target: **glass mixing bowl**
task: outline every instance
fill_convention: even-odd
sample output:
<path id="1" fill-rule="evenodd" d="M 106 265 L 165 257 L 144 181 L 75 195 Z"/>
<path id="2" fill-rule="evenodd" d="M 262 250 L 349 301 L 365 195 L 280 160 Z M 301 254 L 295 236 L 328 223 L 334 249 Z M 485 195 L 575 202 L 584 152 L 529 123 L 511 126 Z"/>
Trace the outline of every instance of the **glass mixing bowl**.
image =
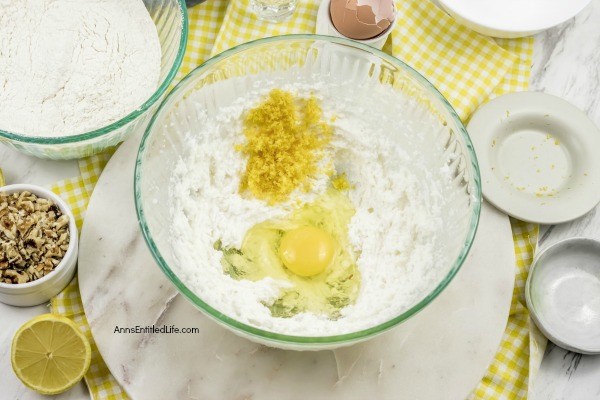
<path id="1" fill-rule="evenodd" d="M 159 86 L 149 99 L 129 114 L 110 124 L 92 131 L 70 136 L 56 137 L 45 137 L 43 132 L 36 132 L 36 135 L 23 135 L 0 130 L 0 142 L 27 154 L 42 158 L 55 159 L 72 159 L 86 157 L 118 144 L 137 131 L 145 129 L 149 120 L 177 73 L 182 62 L 187 41 L 188 27 L 187 7 L 184 0 L 143 0 L 156 26 L 162 53 Z"/>
<path id="2" fill-rule="evenodd" d="M 285 349 L 306 350 L 329 349 L 362 341 L 381 333 L 413 316 L 434 300 L 450 282 L 462 265 L 472 244 L 478 223 L 481 204 L 481 189 L 478 165 L 469 136 L 455 111 L 439 92 L 423 77 L 401 61 L 378 50 L 347 39 L 313 35 L 291 35 L 264 39 L 241 45 L 210 59 L 183 79 L 165 99 L 151 121 L 143 137 L 137 157 L 134 184 L 136 209 L 142 232 L 152 254 L 161 269 L 181 293 L 206 315 L 235 333 L 264 344 Z M 329 336 L 297 336 L 280 334 L 245 324 L 215 309 L 189 287 L 178 273 L 181 267 L 173 253 L 170 238 L 171 221 L 169 198 L 169 187 L 175 166 L 188 149 L 187 135 L 192 134 L 198 123 L 198 111 L 211 113 L 258 86 L 265 76 L 283 83 L 342 80 L 353 85 L 382 85 L 392 92 L 392 98 L 408 96 L 415 105 L 414 114 L 401 116 L 405 123 L 417 123 L 426 115 L 433 126 L 418 139 L 420 146 L 413 154 L 427 166 L 427 173 L 443 175 L 449 189 L 444 201 L 443 228 L 438 235 L 447 252 L 448 265 L 439 265 L 439 271 L 412 305 L 389 320 L 364 330 Z M 381 109 L 373 105 L 374 113 Z"/>

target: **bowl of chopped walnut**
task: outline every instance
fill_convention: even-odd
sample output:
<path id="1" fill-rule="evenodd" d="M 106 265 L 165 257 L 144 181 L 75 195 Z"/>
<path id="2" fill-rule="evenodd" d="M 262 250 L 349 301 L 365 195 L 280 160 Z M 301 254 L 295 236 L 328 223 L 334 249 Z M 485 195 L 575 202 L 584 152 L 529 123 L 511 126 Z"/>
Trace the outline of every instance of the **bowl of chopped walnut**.
<path id="1" fill-rule="evenodd" d="M 78 232 L 74 217 L 69 207 L 59 196 L 48 190 L 34 185 L 19 184 L 0 187 L 0 302 L 17 306 L 31 306 L 43 303 L 60 292 L 73 278 L 76 268 L 78 248 Z"/>

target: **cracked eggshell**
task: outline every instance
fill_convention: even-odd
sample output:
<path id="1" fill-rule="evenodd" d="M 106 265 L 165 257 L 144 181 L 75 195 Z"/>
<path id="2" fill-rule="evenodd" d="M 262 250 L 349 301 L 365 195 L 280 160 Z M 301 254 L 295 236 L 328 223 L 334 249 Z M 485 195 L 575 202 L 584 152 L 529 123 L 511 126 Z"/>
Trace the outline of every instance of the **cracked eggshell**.
<path id="1" fill-rule="evenodd" d="M 386 32 L 390 27 L 395 19 L 396 13 L 395 5 L 393 0 L 331 0 L 329 9 L 331 20 L 333 25 L 339 33 L 351 39 L 360 40 L 372 39 Z"/>

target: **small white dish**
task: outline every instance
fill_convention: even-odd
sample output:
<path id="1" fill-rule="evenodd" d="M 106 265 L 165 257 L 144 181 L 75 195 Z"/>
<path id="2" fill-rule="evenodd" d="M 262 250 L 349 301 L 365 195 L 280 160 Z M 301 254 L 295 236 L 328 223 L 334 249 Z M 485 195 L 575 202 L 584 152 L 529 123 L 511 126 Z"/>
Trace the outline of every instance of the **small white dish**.
<path id="1" fill-rule="evenodd" d="M 78 250 L 78 232 L 74 217 L 68 205 L 57 195 L 49 190 L 38 186 L 25 184 L 17 184 L 0 187 L 0 192 L 4 192 L 13 193 L 17 192 L 28 191 L 42 198 L 50 199 L 59 207 L 63 214 L 68 215 L 69 219 L 69 224 L 70 240 L 68 249 L 64 257 L 54 270 L 47 275 L 34 281 L 20 284 L 8 284 L 0 282 L 0 302 L 11 305 L 18 306 L 33 306 L 46 302 L 64 289 L 72 279 L 76 270 Z"/>
<path id="2" fill-rule="evenodd" d="M 600 354 L 600 241 L 586 238 L 570 238 L 554 244 L 538 254 L 532 265 L 526 285 L 526 301 L 532 317 L 538 327 L 553 342 L 566 349 L 585 354 Z"/>
<path id="3" fill-rule="evenodd" d="M 560 24 L 575 16 L 589 4 L 592 0 L 461 0 L 438 0 L 439 4 L 454 18 L 460 23 L 479 33 L 490 36 L 504 38 L 512 38 L 528 36 L 535 34 Z"/>
<path id="4" fill-rule="evenodd" d="M 527 221 L 545 224 L 556 224 L 576 219 L 594 208 L 600 201 L 600 131 L 584 113 L 569 103 L 557 97 L 538 92 L 519 92 L 498 97 L 479 108 L 470 120 L 467 129 L 474 144 L 481 171 L 483 194 L 488 201 L 501 210 L 514 217 Z"/>
<path id="5" fill-rule="evenodd" d="M 319 7 L 317 17 L 315 34 L 346 38 L 345 36 L 339 33 L 332 23 L 329 8 L 330 0 L 322 0 Z M 385 32 L 375 38 L 363 40 L 359 40 L 351 39 L 381 50 L 390 34 L 396 26 L 397 19 L 396 17 L 392 23 Z"/>

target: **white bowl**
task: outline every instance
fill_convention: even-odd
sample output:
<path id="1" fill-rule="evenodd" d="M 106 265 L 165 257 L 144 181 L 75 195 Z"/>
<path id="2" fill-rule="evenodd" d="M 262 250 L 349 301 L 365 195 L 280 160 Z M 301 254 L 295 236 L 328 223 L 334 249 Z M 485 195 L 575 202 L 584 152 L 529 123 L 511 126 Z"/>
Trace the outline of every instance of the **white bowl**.
<path id="1" fill-rule="evenodd" d="M 586 114 L 563 99 L 542 92 L 517 92 L 503 95 L 492 100 L 480 107 L 470 119 L 467 129 L 472 138 L 480 165 L 484 197 L 496 207 L 508 214 L 521 220 L 548 225 L 563 223 L 580 217 L 600 204 L 600 158 L 596 155 L 600 145 L 600 130 Z"/>
<path id="2" fill-rule="evenodd" d="M 514 38 L 528 36 L 538 33 L 562 23 L 573 17 L 589 4 L 592 0 L 462 0 L 438 0 L 439 4 L 453 17 L 459 22 L 475 31 L 485 35 L 502 38 Z"/>
<path id="3" fill-rule="evenodd" d="M 527 280 L 525 292 L 528 308 L 535 323 L 545 336 L 558 345 L 568 350 L 584 354 L 600 354 L 600 241 L 591 238 L 575 237 L 557 242 L 536 255 Z"/>
<path id="4" fill-rule="evenodd" d="M 75 273 L 76 269 L 78 250 L 78 232 L 74 217 L 69 207 L 59 196 L 47 189 L 38 186 L 25 184 L 16 184 L 7 186 L 0 187 L 0 192 L 14 193 L 17 192 L 28 191 L 42 198 L 50 199 L 60 208 L 61 212 L 69 217 L 69 224 L 70 240 L 68 249 L 64 257 L 54 270 L 47 275 L 41 278 L 31 282 L 20 284 L 12 284 L 0 283 L 0 302 L 11 305 L 18 306 L 32 306 L 44 303 L 64 289 L 72 279 Z"/>

